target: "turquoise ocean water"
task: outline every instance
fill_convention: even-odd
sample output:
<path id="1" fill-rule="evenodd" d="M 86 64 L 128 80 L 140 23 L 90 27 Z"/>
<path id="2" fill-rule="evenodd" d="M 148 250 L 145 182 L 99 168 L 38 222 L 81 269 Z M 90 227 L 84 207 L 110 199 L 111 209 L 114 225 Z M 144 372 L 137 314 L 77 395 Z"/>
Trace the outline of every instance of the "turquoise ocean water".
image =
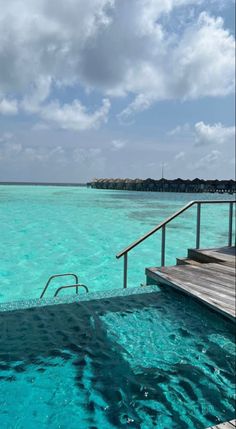
<path id="1" fill-rule="evenodd" d="M 116 253 L 125 247 L 189 201 L 195 199 L 234 199 L 230 195 L 156 193 L 101 190 L 95 190 L 83 187 L 27 186 L 0 186 L 0 218 L 1 230 L 0 253 L 0 302 L 38 297 L 49 276 L 56 273 L 71 272 L 78 273 L 80 281 L 88 285 L 90 291 L 95 291 L 122 288 L 122 279 L 123 261 L 115 258 Z M 166 264 L 174 264 L 176 256 L 186 256 L 186 249 L 195 245 L 196 207 L 193 207 L 167 227 L 166 238 Z M 202 222 L 201 247 L 209 247 L 227 244 L 228 217 L 228 206 L 208 206 L 202 208 Z M 160 265 L 160 256 L 161 234 L 157 233 L 129 254 L 129 286 L 136 286 L 145 281 L 144 272 L 145 266 Z M 47 296 L 52 294 L 49 289 Z"/>
<path id="2" fill-rule="evenodd" d="M 152 287 L 131 289 L 144 281 L 144 267 L 160 264 L 160 235 L 155 235 L 129 254 L 129 289 L 122 290 L 122 261 L 116 260 L 115 254 L 192 199 L 222 199 L 220 195 L 122 192 L 70 187 L 2 186 L 0 190 L 1 253 L 0 264 L 0 301 L 4 302 L 29 298 L 38 298 L 47 279 L 53 273 L 74 272 L 80 274 L 80 281 L 88 285 L 91 291 L 101 291 L 100 295 L 92 294 L 77 302 L 59 301 L 46 302 L 44 306 L 30 307 L 32 302 L 2 304 L 0 316 L 0 429 L 117 429 L 121 428 L 150 429 L 201 429 L 234 418 L 235 384 L 235 336 L 233 324 L 189 297 L 168 288 Z M 193 208 L 167 228 L 167 264 L 174 264 L 176 256 L 185 256 L 187 248 L 195 246 L 196 208 Z M 208 205 L 202 208 L 202 247 L 227 245 L 228 207 Z M 104 292 L 117 288 L 109 294 Z M 53 296 L 49 289 L 47 296 Z"/>

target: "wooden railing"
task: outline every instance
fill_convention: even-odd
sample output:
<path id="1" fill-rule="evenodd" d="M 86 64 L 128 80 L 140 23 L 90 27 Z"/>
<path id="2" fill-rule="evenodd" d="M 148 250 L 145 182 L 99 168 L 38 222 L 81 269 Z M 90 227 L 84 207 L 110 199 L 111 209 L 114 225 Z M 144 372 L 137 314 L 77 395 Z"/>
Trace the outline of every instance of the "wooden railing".
<path id="1" fill-rule="evenodd" d="M 166 236 L 166 225 L 171 222 L 180 215 L 191 207 L 197 204 L 197 212 L 196 235 L 196 249 L 200 248 L 201 221 L 201 208 L 202 204 L 229 204 L 229 218 L 228 241 L 228 246 L 232 246 L 233 217 L 233 206 L 236 202 L 235 200 L 195 200 L 190 202 L 172 215 L 162 222 L 160 223 L 147 233 L 139 238 L 116 255 L 117 259 L 124 257 L 124 266 L 123 283 L 123 287 L 126 288 L 127 286 L 128 264 L 128 253 L 134 248 L 158 231 L 162 230 L 161 258 L 161 266 L 165 266 L 165 258 Z"/>

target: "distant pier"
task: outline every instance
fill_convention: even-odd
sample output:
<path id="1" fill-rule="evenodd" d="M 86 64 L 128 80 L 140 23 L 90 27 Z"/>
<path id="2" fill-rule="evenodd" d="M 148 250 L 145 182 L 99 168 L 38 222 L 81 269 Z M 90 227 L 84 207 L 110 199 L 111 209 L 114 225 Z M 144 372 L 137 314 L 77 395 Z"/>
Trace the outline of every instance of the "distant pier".
<path id="1" fill-rule="evenodd" d="M 180 178 L 171 180 L 165 179 L 156 180 L 148 178 L 149 179 L 107 179 L 96 179 L 86 185 L 92 188 L 101 189 L 123 190 L 134 191 L 141 191 L 164 192 L 174 192 L 197 193 L 227 193 L 232 194 L 236 192 L 236 180 L 205 180 L 197 178 L 193 180 L 185 180 Z"/>

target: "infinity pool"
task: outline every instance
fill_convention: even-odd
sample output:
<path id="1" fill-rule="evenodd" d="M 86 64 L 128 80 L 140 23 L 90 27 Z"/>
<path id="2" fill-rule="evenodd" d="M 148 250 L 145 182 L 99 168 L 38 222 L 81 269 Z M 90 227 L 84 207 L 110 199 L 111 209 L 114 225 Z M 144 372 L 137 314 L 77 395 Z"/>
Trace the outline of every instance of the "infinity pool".
<path id="1" fill-rule="evenodd" d="M 153 286 L 119 292 L 106 296 L 94 294 L 80 302 L 57 300 L 57 305 L 49 300 L 45 306 L 38 307 L 38 302 L 0 306 L 0 429 L 117 429 L 121 428 L 160 429 L 202 429 L 234 417 L 235 376 L 235 348 L 233 324 L 190 298 L 174 291 L 170 291 Z"/>
<path id="2" fill-rule="evenodd" d="M 81 282 L 88 285 L 90 291 L 100 291 L 122 287 L 122 260 L 116 260 L 115 254 L 192 199 L 222 199 L 222 195 L 200 194 L 182 194 L 97 190 L 78 187 L 42 186 L 0 186 L 0 221 L 1 229 L 0 252 L 0 302 L 39 297 L 49 276 L 56 273 L 73 272 L 79 275 Z M 186 256 L 186 248 L 195 246 L 195 234 L 196 208 L 194 207 L 168 226 L 166 234 L 167 253 L 166 264 L 174 264 L 176 256 Z M 132 251 L 129 258 L 129 286 L 137 286 L 144 281 L 144 267 L 160 265 L 160 234 L 156 234 Z M 228 224 L 228 206 L 213 206 L 202 207 L 202 246 L 218 246 L 226 244 Z M 53 290 L 49 290 L 47 296 L 52 296 Z M 223 195 L 224 199 L 234 197 Z"/>

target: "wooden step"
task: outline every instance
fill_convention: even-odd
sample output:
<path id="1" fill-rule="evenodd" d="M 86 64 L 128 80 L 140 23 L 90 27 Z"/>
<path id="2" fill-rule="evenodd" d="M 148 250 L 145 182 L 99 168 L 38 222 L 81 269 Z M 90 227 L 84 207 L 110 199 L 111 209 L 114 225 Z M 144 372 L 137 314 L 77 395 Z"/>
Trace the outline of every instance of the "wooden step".
<path id="1" fill-rule="evenodd" d="M 207 273 L 211 273 L 213 272 L 218 273 L 218 276 L 231 276 L 235 279 L 235 269 L 233 266 L 229 266 L 224 264 L 210 263 L 201 263 L 201 262 L 189 259 L 185 258 L 187 259 L 178 259 L 178 263 L 180 261 L 174 268 L 178 268 L 180 266 L 184 266 L 182 265 L 196 267 L 201 269 L 201 272 Z"/>
<path id="2" fill-rule="evenodd" d="M 214 263 L 223 264 L 228 266 L 235 267 L 235 247 L 220 247 L 222 248 L 204 249 L 189 249 L 188 252 L 188 258 L 199 262 L 206 263 Z"/>
<path id="3" fill-rule="evenodd" d="M 229 318 L 235 320 L 235 253 L 235 247 L 223 247 L 216 249 L 188 249 L 188 258 L 177 258 L 177 265 L 169 267 L 154 267 L 146 269 L 147 282 L 152 282 L 177 289 L 201 301 L 215 310 L 223 314 Z"/>
<path id="4" fill-rule="evenodd" d="M 231 319 L 235 319 L 235 268 L 228 260 L 225 264 L 221 258 L 219 263 L 218 259 L 207 255 L 207 260 L 210 260 L 214 262 L 206 262 L 202 263 L 193 259 L 185 258 L 177 260 L 180 264 L 175 266 L 167 267 L 155 267 L 146 269 L 146 274 L 148 279 L 152 279 L 155 283 L 180 290 L 185 293 L 190 295 Z M 196 251 L 200 254 L 201 254 L 201 251 Z M 211 248 L 208 252 L 212 252 Z"/>
<path id="5" fill-rule="evenodd" d="M 177 266 L 182 265 L 201 265 L 201 262 L 199 261 L 193 260 L 195 259 L 183 258 L 176 258 L 176 264 Z"/>

